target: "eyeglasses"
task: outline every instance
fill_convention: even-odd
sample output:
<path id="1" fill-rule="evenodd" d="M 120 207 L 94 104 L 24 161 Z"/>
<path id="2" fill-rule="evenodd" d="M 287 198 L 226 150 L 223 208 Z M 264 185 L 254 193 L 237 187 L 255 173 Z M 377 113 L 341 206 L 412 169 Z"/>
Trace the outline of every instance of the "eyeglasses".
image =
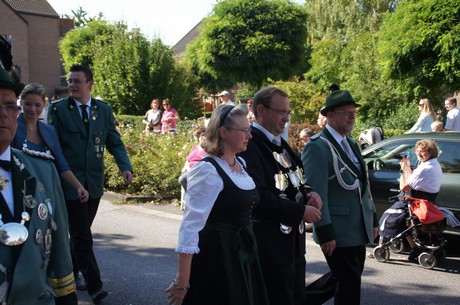
<path id="1" fill-rule="evenodd" d="M 79 80 L 81 79 L 68 79 L 66 80 L 67 84 L 72 84 L 79 85 L 85 82 L 86 81 Z"/>
<path id="2" fill-rule="evenodd" d="M 239 131 L 246 134 L 251 133 L 251 127 L 247 128 L 237 128 L 225 127 L 226 129 Z"/>
<path id="3" fill-rule="evenodd" d="M 261 104 L 264 106 L 264 107 L 269 109 L 281 116 L 284 117 L 288 116 L 289 117 L 291 116 L 291 112 L 289 111 L 284 111 L 276 109 L 273 108 L 268 105 Z"/>
<path id="4" fill-rule="evenodd" d="M 164 103 L 163 106 L 171 105 L 169 103 Z"/>
<path id="5" fill-rule="evenodd" d="M 349 116 L 356 116 L 357 114 L 357 112 L 356 111 L 352 111 L 338 110 L 331 110 L 334 112 L 348 115 Z"/>
<path id="6" fill-rule="evenodd" d="M 5 110 L 6 113 L 9 114 L 14 115 L 12 114 L 17 114 L 21 108 L 21 107 L 15 104 L 9 104 L 5 105 L 0 105 L 0 109 Z"/>

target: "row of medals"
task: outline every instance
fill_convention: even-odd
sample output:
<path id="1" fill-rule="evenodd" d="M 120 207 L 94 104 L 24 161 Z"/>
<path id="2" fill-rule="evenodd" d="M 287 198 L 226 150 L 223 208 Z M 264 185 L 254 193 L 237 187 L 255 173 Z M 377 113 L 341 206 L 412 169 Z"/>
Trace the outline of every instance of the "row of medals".
<path id="1" fill-rule="evenodd" d="M 305 181 L 303 171 L 300 167 L 296 166 L 296 170 L 289 169 L 292 167 L 292 163 L 288 153 L 284 148 L 282 153 L 272 152 L 275 159 L 280 165 L 289 170 L 290 171 L 284 174 L 281 170 L 276 174 L 274 175 L 275 183 L 275 187 L 281 191 L 280 197 L 284 198 L 288 197 L 283 192 L 288 186 L 290 181 L 291 183 L 298 191 L 295 197 L 296 202 L 304 204 L 304 196 L 300 190 L 301 185 L 305 184 Z M 283 234 L 287 234 L 291 233 L 293 227 L 280 223 L 280 230 Z M 299 225 L 299 231 L 302 235 L 304 231 L 304 224 L 303 219 Z"/>
<path id="2" fill-rule="evenodd" d="M 27 228 L 24 223 L 30 220 L 30 216 L 28 212 L 24 211 L 20 214 L 22 219 L 20 223 L 10 222 L 5 224 L 1 221 L 2 217 L 0 213 L 0 242 L 7 246 L 15 246 L 23 244 L 27 239 L 29 235 Z M 42 268 L 46 266 L 49 259 L 52 245 L 52 239 L 51 230 L 47 229 L 44 235 L 41 229 L 37 229 L 35 236 L 35 242 L 39 245 L 44 242 L 44 247 L 41 252 L 42 262 Z M 52 213 L 52 206 L 50 200 L 46 199 L 44 203 L 38 204 L 37 211 L 38 217 L 44 222 Z M 33 210 L 37 205 L 37 201 L 30 195 L 26 195 L 23 200 L 26 207 Z M 0 285 L 0 301 L 4 300 L 9 284 L 6 280 Z M 51 226 L 54 231 L 57 229 L 57 225 L 54 220 L 54 217 L 51 216 Z M 0 268 L 2 272 L 6 273 L 6 268 Z"/>

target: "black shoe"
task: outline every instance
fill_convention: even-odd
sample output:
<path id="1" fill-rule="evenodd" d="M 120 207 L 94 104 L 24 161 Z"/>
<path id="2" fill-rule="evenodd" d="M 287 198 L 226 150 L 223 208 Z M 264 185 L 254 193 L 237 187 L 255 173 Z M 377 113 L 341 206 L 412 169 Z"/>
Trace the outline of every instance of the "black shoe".
<path id="1" fill-rule="evenodd" d="M 108 293 L 108 292 L 101 289 L 96 292 L 90 295 L 92 299 L 94 304 L 100 304 L 102 300 L 106 297 L 107 297 Z"/>
<path id="2" fill-rule="evenodd" d="M 87 289 L 87 285 L 81 273 L 77 273 L 79 274 L 74 274 L 76 289 L 79 290 L 85 290 Z"/>
<path id="3" fill-rule="evenodd" d="M 423 251 L 417 248 L 412 248 L 409 254 L 408 259 L 410 261 L 414 262 L 418 262 L 418 257 Z"/>

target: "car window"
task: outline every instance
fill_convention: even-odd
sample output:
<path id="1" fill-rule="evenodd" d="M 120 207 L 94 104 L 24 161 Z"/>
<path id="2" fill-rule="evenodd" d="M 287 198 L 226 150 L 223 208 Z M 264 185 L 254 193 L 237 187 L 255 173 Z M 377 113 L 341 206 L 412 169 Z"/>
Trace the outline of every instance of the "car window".
<path id="1" fill-rule="evenodd" d="M 414 166 L 418 161 L 415 152 L 415 146 L 416 141 L 402 141 L 394 143 L 390 143 L 371 152 L 364 157 L 367 159 L 378 160 L 372 170 L 399 171 L 399 161 L 398 157 L 402 155 L 406 155 L 409 157 L 411 165 Z M 437 142 L 439 149 L 439 153 L 438 160 L 441 166 L 443 173 L 460 173 L 460 148 L 458 142 L 438 141 Z"/>
<path id="2" fill-rule="evenodd" d="M 443 173 L 460 173 L 460 154 L 459 143 L 453 142 L 442 142 L 438 141 L 437 143 L 440 151 L 439 155 L 438 160 L 441 166 Z"/>
<path id="3" fill-rule="evenodd" d="M 417 158 L 415 152 L 415 141 L 400 141 L 402 142 L 390 143 L 375 150 L 365 156 L 366 159 L 371 159 L 375 160 L 378 159 L 377 166 L 372 167 L 374 170 L 399 171 L 400 167 L 399 164 L 399 160 L 402 155 L 405 155 L 409 158 L 412 165 L 416 164 Z"/>

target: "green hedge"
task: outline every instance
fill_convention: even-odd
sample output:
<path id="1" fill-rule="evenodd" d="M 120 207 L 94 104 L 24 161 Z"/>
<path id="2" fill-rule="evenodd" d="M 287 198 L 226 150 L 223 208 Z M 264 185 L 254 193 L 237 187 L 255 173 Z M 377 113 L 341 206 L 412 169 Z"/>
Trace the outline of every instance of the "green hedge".
<path id="1" fill-rule="evenodd" d="M 177 181 L 186 158 L 190 150 L 195 143 L 190 133 L 193 128 L 202 122 L 196 121 L 181 121 L 178 125 L 178 134 L 157 135 L 147 134 L 143 132 L 142 116 L 125 116 L 117 116 L 118 129 L 125 144 L 127 151 L 132 163 L 135 175 L 132 184 L 125 186 L 120 172 L 112 156 L 108 153 L 105 154 L 105 187 L 110 190 L 122 193 L 149 196 L 153 196 L 157 198 L 178 198 L 180 195 L 180 186 Z"/>

